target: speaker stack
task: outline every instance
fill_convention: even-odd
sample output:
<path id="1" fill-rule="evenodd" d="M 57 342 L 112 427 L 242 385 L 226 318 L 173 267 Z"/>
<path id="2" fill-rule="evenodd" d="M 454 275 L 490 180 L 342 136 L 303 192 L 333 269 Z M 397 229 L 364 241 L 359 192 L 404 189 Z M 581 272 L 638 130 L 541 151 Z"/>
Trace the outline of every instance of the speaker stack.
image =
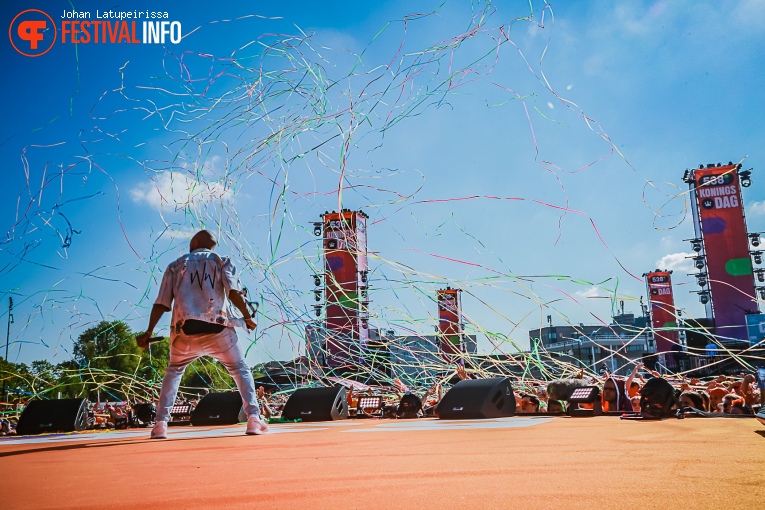
<path id="1" fill-rule="evenodd" d="M 327 421 L 348 419 L 348 406 L 345 386 L 333 386 L 321 388 L 304 388 L 296 390 L 290 397 L 286 403 L 282 413 L 282 417 L 289 420 L 300 419 L 305 422 Z"/>
<path id="2" fill-rule="evenodd" d="M 435 413 L 441 419 L 478 419 L 507 417 L 515 415 L 516 404 L 515 397 L 509 379 L 498 377 L 497 378 L 466 380 L 461 381 L 452 387 L 446 394 L 436 408 Z"/>
<path id="3" fill-rule="evenodd" d="M 83 398 L 75 398 L 71 399 L 47 400 L 35 400 L 28 403 L 20 417 L 16 428 L 18 435 L 29 435 L 53 432 L 68 432 L 85 430 L 87 426 L 87 400 Z"/>

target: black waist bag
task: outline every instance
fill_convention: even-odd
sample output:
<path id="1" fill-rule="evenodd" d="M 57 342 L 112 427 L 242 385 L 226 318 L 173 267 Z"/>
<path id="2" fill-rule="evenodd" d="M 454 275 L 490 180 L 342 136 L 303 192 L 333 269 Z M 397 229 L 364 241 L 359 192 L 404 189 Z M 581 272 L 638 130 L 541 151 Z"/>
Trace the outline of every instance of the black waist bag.
<path id="1" fill-rule="evenodd" d="M 181 329 L 185 335 L 190 335 L 213 334 L 222 332 L 225 328 L 225 326 L 218 324 L 197 320 L 189 319 L 183 322 L 184 323 Z"/>

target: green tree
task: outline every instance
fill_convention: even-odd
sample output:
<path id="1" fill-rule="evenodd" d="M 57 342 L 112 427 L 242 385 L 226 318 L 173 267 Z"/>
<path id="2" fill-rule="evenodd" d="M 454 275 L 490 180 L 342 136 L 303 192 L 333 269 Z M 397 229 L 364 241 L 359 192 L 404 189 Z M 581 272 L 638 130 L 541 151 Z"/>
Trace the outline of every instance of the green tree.
<path id="1" fill-rule="evenodd" d="M 60 391 L 63 398 L 87 397 L 87 386 L 82 379 L 80 375 L 79 365 L 73 360 L 69 360 L 57 364 L 55 369 L 58 374 L 55 391 L 57 396 Z"/>
<path id="2" fill-rule="evenodd" d="M 4 387 L 11 401 L 14 397 L 27 399 L 33 393 L 32 388 L 31 381 L 33 377 L 28 366 L 22 363 L 17 364 L 9 362 L 0 357 L 0 386 Z M 0 399 L 5 400 L 7 394 L 2 394 Z"/>
<path id="3" fill-rule="evenodd" d="M 153 344 L 145 352 L 135 344 L 135 335 L 125 323 L 118 321 L 104 321 L 82 332 L 74 344 L 74 358 L 69 365 L 61 364 L 53 368 L 41 364 L 40 369 L 57 375 L 55 391 L 68 396 L 85 396 L 94 401 L 99 391 L 102 400 L 153 400 L 157 397 L 163 376 L 169 361 L 169 343 L 167 339 Z M 235 383 L 224 367 L 211 358 L 205 357 L 197 360 L 187 367 L 181 382 L 181 391 L 188 394 L 201 393 L 201 389 L 221 391 L 235 388 Z"/>
<path id="4" fill-rule="evenodd" d="M 120 321 L 104 321 L 84 331 L 75 342 L 73 352 L 75 361 L 82 366 L 87 366 L 93 369 L 106 370 L 114 370 L 125 373 L 132 373 L 138 367 L 141 356 L 141 350 L 135 343 L 134 339 L 135 335 L 126 324 Z"/>
<path id="5" fill-rule="evenodd" d="M 53 364 L 46 360 L 37 360 L 32 362 L 30 372 L 32 376 L 30 383 L 32 388 L 32 392 L 38 395 L 51 392 L 57 387 L 61 374 Z"/>
<path id="6" fill-rule="evenodd" d="M 208 357 L 204 357 L 196 360 L 187 367 L 181 382 L 182 390 L 193 394 L 198 393 L 197 389 L 204 388 L 216 391 L 222 391 L 235 389 L 235 382 L 223 365 Z"/>
<path id="7" fill-rule="evenodd" d="M 74 361 L 78 367 L 76 375 L 80 382 L 80 387 L 84 386 L 89 399 L 93 400 L 99 392 L 102 400 L 153 399 L 162 376 L 169 360 L 169 345 L 167 341 L 154 344 L 146 351 L 141 350 L 135 342 L 135 335 L 126 324 L 120 321 L 104 321 L 84 331 L 75 342 L 73 351 Z M 73 374 L 69 373 L 67 379 L 68 385 L 76 387 L 72 380 Z"/>

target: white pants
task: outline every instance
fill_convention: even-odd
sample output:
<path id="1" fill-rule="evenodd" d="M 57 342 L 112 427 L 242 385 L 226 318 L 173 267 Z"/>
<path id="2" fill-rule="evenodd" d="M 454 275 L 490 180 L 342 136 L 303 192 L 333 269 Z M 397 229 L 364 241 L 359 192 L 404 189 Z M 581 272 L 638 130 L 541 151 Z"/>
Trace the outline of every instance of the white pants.
<path id="1" fill-rule="evenodd" d="M 163 378 L 157 409 L 156 421 L 169 421 L 171 409 L 174 403 L 183 374 L 187 366 L 200 357 L 207 355 L 212 357 L 223 364 L 235 381 L 243 401 L 243 408 L 247 416 L 261 414 L 257 402 L 253 377 L 244 359 L 243 353 L 239 345 L 236 333 L 233 327 L 227 327 L 221 333 L 194 335 L 186 335 L 182 333 L 173 336 L 171 340 L 170 359 Z"/>

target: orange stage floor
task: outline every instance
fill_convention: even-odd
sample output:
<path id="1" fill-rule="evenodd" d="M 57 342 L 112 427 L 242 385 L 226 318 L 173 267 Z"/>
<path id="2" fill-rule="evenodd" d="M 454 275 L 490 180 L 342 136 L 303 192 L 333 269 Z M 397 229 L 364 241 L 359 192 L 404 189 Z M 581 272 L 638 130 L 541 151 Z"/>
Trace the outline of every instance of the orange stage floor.
<path id="1" fill-rule="evenodd" d="M 501 419 L 464 421 L 433 420 L 370 420 L 272 425 L 270 435 L 245 436 L 244 425 L 228 427 L 171 427 L 169 440 L 148 440 L 148 429 L 0 439 L 1 509 L 95 508 L 242 508 L 365 509 L 389 508 L 542 509 L 554 508 L 587 509 L 757 509 L 765 505 L 765 428 L 755 419 L 691 418 L 656 422 L 623 421 L 616 418 L 518 417 Z"/>

